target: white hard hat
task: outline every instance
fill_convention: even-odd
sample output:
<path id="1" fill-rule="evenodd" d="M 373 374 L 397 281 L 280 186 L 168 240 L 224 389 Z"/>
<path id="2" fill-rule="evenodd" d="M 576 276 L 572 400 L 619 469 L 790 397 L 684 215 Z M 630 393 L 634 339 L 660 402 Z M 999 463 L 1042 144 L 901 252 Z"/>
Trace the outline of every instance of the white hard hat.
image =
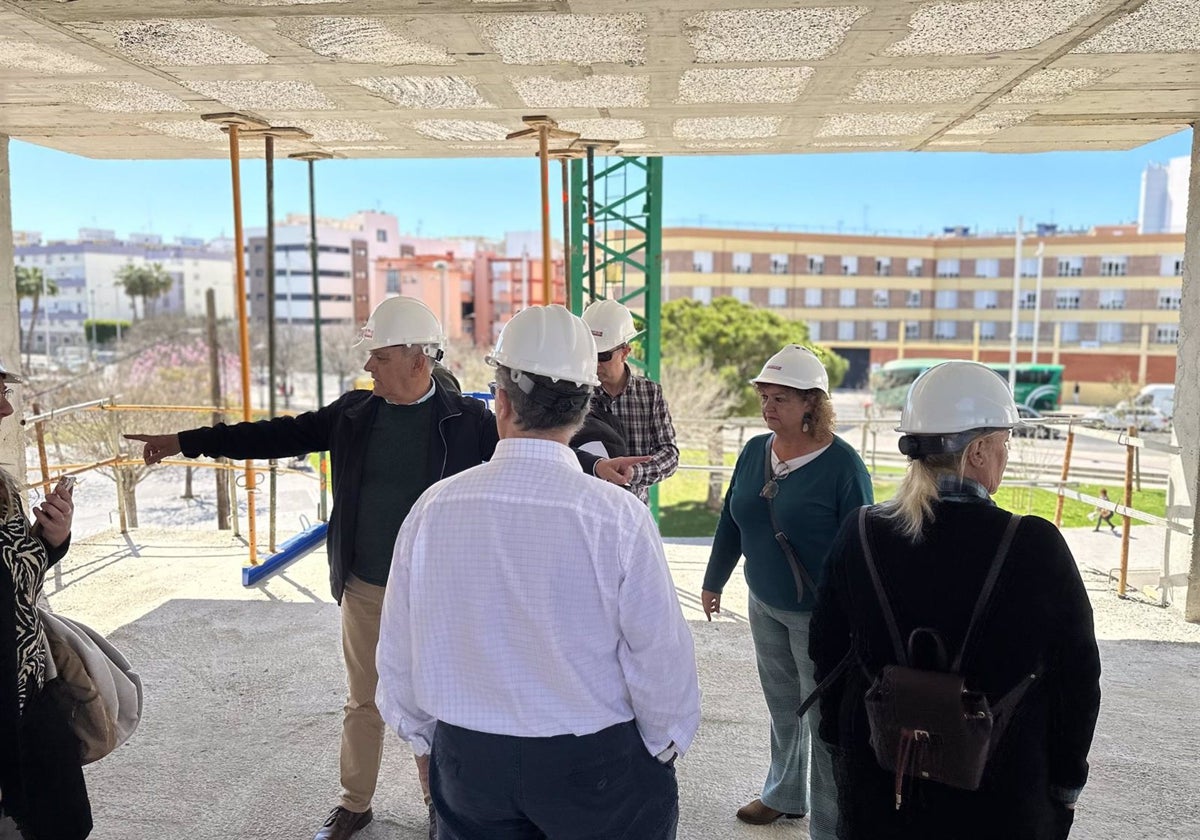
<path id="1" fill-rule="evenodd" d="M 554 381 L 564 380 L 580 385 L 598 385 L 595 342 L 587 324 L 559 304 L 545 306 L 531 306 L 521 311 L 505 324 L 490 355 L 485 360 L 493 366 L 501 365 L 515 371 L 545 376 Z"/>
<path id="2" fill-rule="evenodd" d="M 595 301 L 586 308 L 582 316 L 595 341 L 597 353 L 602 353 L 628 343 L 638 334 L 632 315 L 628 309 L 616 300 L 606 299 Z"/>
<path id="3" fill-rule="evenodd" d="M 823 364 L 813 351 L 800 345 L 789 344 L 775 354 L 767 361 L 758 377 L 751 380 L 751 384 L 776 384 L 802 390 L 819 389 L 829 394 L 828 374 Z"/>
<path id="4" fill-rule="evenodd" d="M 977 429 L 1011 429 L 1020 422 L 1017 408 L 1006 381 L 993 370 L 977 362 L 957 360 L 941 363 L 923 372 L 910 387 L 896 431 L 909 435 L 950 435 Z"/>
<path id="5" fill-rule="evenodd" d="M 422 346 L 427 354 L 436 359 L 440 358 L 445 340 L 441 325 L 429 307 L 416 298 L 402 296 L 386 299 L 375 308 L 360 334 L 360 338 L 354 347 L 370 350 L 399 345 Z"/>
<path id="6" fill-rule="evenodd" d="M 19 384 L 24 384 L 23 378 L 16 374 L 7 370 L 4 366 L 2 362 L 0 362 L 0 382 Z"/>

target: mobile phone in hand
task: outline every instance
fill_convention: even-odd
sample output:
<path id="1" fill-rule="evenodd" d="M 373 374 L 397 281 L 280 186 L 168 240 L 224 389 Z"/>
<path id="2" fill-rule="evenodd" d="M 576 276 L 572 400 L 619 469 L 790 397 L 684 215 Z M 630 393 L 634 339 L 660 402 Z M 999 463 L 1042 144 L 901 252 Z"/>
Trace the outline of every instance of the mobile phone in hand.
<path id="1" fill-rule="evenodd" d="M 77 481 L 76 477 L 72 475 L 62 476 L 55 489 L 55 492 L 63 491 L 64 492 L 69 492 L 75 485 Z"/>

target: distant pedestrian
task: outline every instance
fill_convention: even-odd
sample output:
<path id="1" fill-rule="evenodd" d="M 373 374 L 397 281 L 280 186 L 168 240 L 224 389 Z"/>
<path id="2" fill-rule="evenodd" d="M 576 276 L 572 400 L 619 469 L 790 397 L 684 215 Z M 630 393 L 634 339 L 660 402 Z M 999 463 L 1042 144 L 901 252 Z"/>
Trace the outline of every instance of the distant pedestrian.
<path id="1" fill-rule="evenodd" d="M 1075 406 L 1080 404 L 1080 385 L 1078 381 L 1075 381 L 1073 388 L 1073 397 Z"/>
<path id="2" fill-rule="evenodd" d="M 1097 506 L 1095 510 L 1096 524 L 1093 532 L 1098 532 L 1102 524 L 1107 524 L 1110 528 L 1111 532 L 1115 534 L 1116 530 L 1113 520 L 1113 511 L 1105 507 Z M 1100 488 L 1100 498 L 1106 503 L 1110 502 L 1106 489 Z"/>

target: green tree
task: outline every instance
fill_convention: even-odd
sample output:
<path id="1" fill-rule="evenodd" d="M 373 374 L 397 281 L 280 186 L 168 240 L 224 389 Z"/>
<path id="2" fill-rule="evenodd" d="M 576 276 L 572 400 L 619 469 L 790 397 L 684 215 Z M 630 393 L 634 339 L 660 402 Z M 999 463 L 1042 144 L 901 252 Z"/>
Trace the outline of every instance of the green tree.
<path id="1" fill-rule="evenodd" d="M 720 297 L 707 305 L 691 299 L 679 299 L 665 304 L 662 310 L 663 358 L 707 360 L 720 375 L 743 395 L 741 411 L 754 414 L 758 402 L 748 380 L 759 373 L 764 362 L 786 344 L 795 343 L 810 347 L 821 358 L 829 375 L 831 387 L 839 386 L 848 368 L 848 361 L 827 348 L 810 344 L 807 327 L 804 323 L 786 319 L 776 313 L 727 297 Z"/>
<path id="2" fill-rule="evenodd" d="M 23 337 L 26 349 L 26 368 L 29 367 L 35 327 L 39 314 L 41 297 L 44 293 L 50 297 L 59 294 L 59 288 L 54 280 L 46 278 L 41 268 L 16 265 L 15 270 L 18 305 L 21 299 L 28 297 L 31 301 L 31 315 L 28 328 Z M 48 356 L 50 347 L 45 348 Z"/>
<path id="3" fill-rule="evenodd" d="M 136 265 L 130 262 L 116 271 L 116 279 L 130 299 L 134 320 L 137 320 L 136 300 L 139 296 L 142 300 L 142 318 L 154 315 L 156 300 L 171 289 L 173 278 L 163 268 L 162 264 L 156 262 L 145 265 Z"/>

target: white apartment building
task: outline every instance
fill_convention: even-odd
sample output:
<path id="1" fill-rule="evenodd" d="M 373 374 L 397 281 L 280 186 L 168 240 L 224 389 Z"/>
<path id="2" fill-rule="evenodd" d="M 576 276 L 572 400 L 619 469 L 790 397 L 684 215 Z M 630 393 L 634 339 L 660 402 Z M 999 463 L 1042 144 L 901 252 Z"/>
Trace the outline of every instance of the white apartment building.
<path id="1" fill-rule="evenodd" d="M 1139 208 L 1138 233 L 1185 233 L 1188 196 L 1189 157 L 1176 157 L 1164 164 L 1150 163 L 1143 172 Z"/>

